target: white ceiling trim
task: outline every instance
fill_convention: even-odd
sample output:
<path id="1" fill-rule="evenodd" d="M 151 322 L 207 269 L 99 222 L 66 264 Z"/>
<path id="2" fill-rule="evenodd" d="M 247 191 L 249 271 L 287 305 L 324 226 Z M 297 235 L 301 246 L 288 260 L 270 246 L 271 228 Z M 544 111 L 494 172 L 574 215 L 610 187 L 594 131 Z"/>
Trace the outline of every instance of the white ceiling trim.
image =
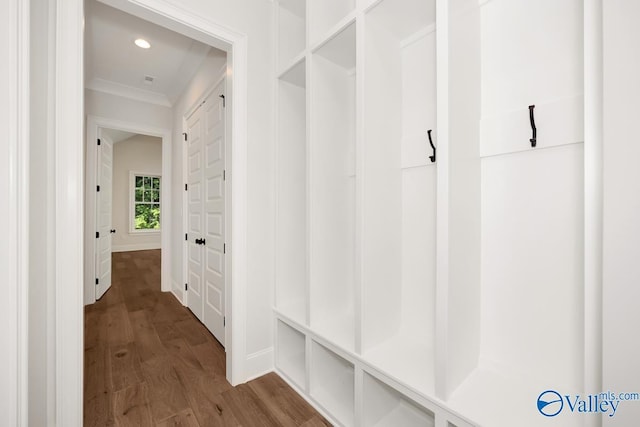
<path id="1" fill-rule="evenodd" d="M 145 90 L 114 82 L 98 78 L 93 78 L 86 84 L 86 88 L 92 90 L 126 98 L 134 100 L 153 104 L 168 107 L 172 107 L 172 103 L 167 96 L 161 93 Z"/>

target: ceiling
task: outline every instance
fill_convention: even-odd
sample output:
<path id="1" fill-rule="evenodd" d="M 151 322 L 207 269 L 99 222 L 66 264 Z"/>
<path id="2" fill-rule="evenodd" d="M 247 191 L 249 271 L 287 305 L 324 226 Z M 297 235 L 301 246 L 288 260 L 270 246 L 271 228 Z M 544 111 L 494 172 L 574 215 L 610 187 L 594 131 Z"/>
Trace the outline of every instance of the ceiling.
<path id="1" fill-rule="evenodd" d="M 207 55 L 226 56 L 224 52 L 182 35 L 105 5 L 95 0 L 90 0 L 86 2 L 85 31 L 85 80 L 87 88 L 166 106 L 171 106 L 179 97 Z M 141 49 L 133 43 L 138 38 L 143 38 L 151 43 L 151 49 Z M 152 84 L 145 83 L 145 76 L 150 76 L 154 79 Z"/>

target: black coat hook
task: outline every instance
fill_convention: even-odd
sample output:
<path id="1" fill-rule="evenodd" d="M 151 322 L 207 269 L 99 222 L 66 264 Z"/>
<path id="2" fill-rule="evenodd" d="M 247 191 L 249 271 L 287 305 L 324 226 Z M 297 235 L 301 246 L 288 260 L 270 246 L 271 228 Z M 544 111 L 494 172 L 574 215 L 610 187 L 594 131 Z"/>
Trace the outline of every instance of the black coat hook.
<path id="1" fill-rule="evenodd" d="M 432 163 L 436 161 L 436 148 L 433 143 L 431 134 L 432 130 L 431 129 L 426 132 L 428 132 L 429 142 L 431 147 L 433 151 L 433 155 L 429 156 L 429 158 Z"/>
<path id="2" fill-rule="evenodd" d="M 535 105 L 530 105 L 529 107 L 529 111 L 530 121 L 532 129 L 532 138 L 530 139 L 531 145 L 532 147 L 536 147 L 537 141 L 537 131 L 534 118 L 534 111 Z"/>

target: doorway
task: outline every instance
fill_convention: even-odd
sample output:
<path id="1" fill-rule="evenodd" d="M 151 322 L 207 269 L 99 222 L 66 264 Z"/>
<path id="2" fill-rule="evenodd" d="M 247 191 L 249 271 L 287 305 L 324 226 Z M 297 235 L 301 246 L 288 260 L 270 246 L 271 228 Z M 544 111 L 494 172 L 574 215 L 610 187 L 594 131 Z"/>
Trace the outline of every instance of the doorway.
<path id="1" fill-rule="evenodd" d="M 172 251 L 170 233 L 166 232 L 151 238 L 135 239 L 135 192 L 134 181 L 136 173 L 143 178 L 142 200 L 144 204 L 144 177 L 161 177 L 161 182 L 170 183 L 172 178 L 171 163 L 171 131 L 167 129 L 159 129 L 119 120 L 88 115 L 87 119 L 86 146 L 85 223 L 84 305 L 95 303 L 109 288 L 110 282 L 112 243 L 114 234 L 128 235 L 128 239 L 117 239 L 116 251 L 156 248 L 158 236 L 161 250 L 161 291 L 171 291 L 170 267 Z M 160 140 L 160 153 L 152 154 L 156 159 L 159 154 L 161 165 L 159 174 L 157 165 L 152 166 L 145 159 L 145 154 L 126 153 L 128 165 L 125 174 L 126 187 L 120 190 L 128 192 L 128 202 L 120 203 L 122 210 L 120 217 L 127 219 L 124 228 L 120 225 L 115 228 L 110 214 L 112 211 L 111 184 L 114 180 L 107 177 L 115 164 L 113 153 L 113 144 L 127 144 L 126 140 L 137 135 Z M 159 203 L 162 228 L 169 231 L 173 225 L 170 211 L 172 197 L 170 185 L 161 185 L 159 189 L 148 188 L 148 194 L 151 207 Z M 130 168 L 132 160 L 137 167 Z"/>
<path id="2" fill-rule="evenodd" d="M 98 127 L 97 145 L 89 135 L 87 156 L 92 156 L 95 146 L 97 152 L 96 199 L 97 229 L 95 233 L 95 300 L 101 297 L 110 285 L 109 268 L 111 241 L 142 241 L 148 244 L 160 230 L 138 229 L 136 209 L 161 211 L 163 235 L 174 233 L 168 245 L 162 245 L 162 269 L 168 271 L 173 264 L 175 271 L 169 277 L 162 275 L 162 291 L 170 291 L 202 321 L 221 344 L 225 342 L 225 298 L 227 282 L 226 225 L 229 221 L 226 217 L 226 145 L 226 53 L 203 43 L 98 2 L 87 2 L 86 27 L 86 66 L 87 114 L 102 117 L 123 119 L 120 110 L 131 109 L 132 123 L 113 128 L 118 132 L 128 132 L 137 127 L 151 123 L 173 125 L 169 132 L 174 136 L 170 155 L 170 170 L 144 174 L 153 153 L 142 153 L 134 151 L 121 160 L 129 164 L 128 170 L 120 172 L 130 175 L 128 189 L 128 225 L 119 224 L 119 234 L 111 224 L 110 185 L 101 185 L 109 182 L 113 164 L 110 154 L 114 145 L 106 126 Z M 177 185 L 183 185 L 190 202 L 181 212 L 170 200 L 179 200 Z M 184 117 L 188 117 L 190 126 L 183 141 L 178 137 Z M 130 244 L 120 244 L 123 250 L 154 249 Z M 172 190 L 160 197 L 159 181 Z M 181 182 L 180 170 L 187 170 L 187 178 Z M 179 230 L 180 216 L 187 226 Z M 87 268 L 88 288 L 92 281 Z M 172 179 L 167 177 L 172 170 L 176 172 Z M 175 238 L 184 232 L 185 240 Z M 93 302 L 87 291 L 87 303 Z M 132 185 L 139 178 L 141 186 Z M 187 245 L 187 252 L 183 253 L 182 246 Z M 178 148 L 188 146 L 187 152 Z M 88 193 L 94 187 L 87 185 Z M 88 225 L 87 234 L 93 234 Z"/>
<path id="3" fill-rule="evenodd" d="M 97 150 L 96 220 L 95 263 L 96 272 L 95 301 L 99 300 L 110 288 L 112 283 L 112 253 L 161 249 L 162 217 L 162 200 L 161 193 L 163 185 L 162 174 L 162 138 L 130 132 L 118 129 L 99 128 Z"/>
<path id="4" fill-rule="evenodd" d="M 83 86 L 83 0 L 71 0 L 59 3 L 53 20 L 57 37 L 53 56 L 57 65 L 54 83 L 56 97 L 55 136 L 55 146 L 66 151 L 53 159 L 57 178 L 53 185 L 56 195 L 55 219 L 55 249 L 66 256 L 55 268 L 55 312 L 59 313 L 55 326 L 55 379 L 57 400 L 56 411 L 58 421 L 65 425 L 80 425 L 82 421 L 82 398 L 83 380 L 82 365 L 83 343 L 83 277 L 82 273 L 83 253 L 83 213 L 85 200 L 81 197 L 83 185 L 83 171 L 90 167 L 83 162 L 84 93 Z M 197 39 L 227 52 L 227 84 L 228 138 L 232 147 L 228 159 L 235 174 L 227 176 L 227 186 L 233 190 L 230 209 L 233 221 L 232 233 L 227 237 L 227 253 L 233 255 L 233 263 L 227 275 L 233 277 L 233 299 L 230 291 L 225 296 L 227 304 L 226 349 L 226 377 L 232 385 L 246 381 L 247 349 L 245 345 L 247 278 L 247 207 L 248 203 L 247 182 L 247 97 L 248 79 L 247 56 L 248 52 L 247 35 L 187 10 L 176 8 L 168 9 L 166 2 L 158 0 L 146 0 L 142 6 L 140 2 L 105 0 L 103 1 L 133 15 Z"/>

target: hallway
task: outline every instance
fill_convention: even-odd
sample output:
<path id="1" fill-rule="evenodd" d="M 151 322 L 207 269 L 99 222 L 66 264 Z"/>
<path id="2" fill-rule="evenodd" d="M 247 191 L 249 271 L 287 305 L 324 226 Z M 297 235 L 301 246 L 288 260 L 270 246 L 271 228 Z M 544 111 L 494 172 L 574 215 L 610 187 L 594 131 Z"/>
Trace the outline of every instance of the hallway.
<path id="1" fill-rule="evenodd" d="M 271 373 L 248 383 L 233 387 L 225 380 L 225 353 L 223 348 L 194 316 L 170 294 L 160 292 L 160 250 L 114 253 L 112 287 L 98 302 L 85 308 L 85 327 L 84 422 L 85 426 L 277 426 L 318 426 L 331 425 L 275 374 Z"/>

